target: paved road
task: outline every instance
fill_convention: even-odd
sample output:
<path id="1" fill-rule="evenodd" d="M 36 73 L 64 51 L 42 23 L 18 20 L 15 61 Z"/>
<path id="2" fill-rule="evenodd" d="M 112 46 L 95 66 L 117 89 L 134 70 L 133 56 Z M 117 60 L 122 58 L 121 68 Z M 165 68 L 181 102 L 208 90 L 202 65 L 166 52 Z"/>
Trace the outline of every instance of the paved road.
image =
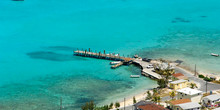
<path id="1" fill-rule="evenodd" d="M 200 85 L 199 91 L 200 90 L 204 92 L 206 92 L 206 81 L 203 80 L 194 76 L 194 75 L 189 72 L 184 70 L 184 69 L 177 67 L 176 66 L 175 71 L 183 74 L 188 77 L 189 80 L 195 82 L 195 83 L 199 83 Z M 207 91 L 219 90 L 220 88 L 220 84 L 217 84 L 208 82 L 207 85 Z"/>

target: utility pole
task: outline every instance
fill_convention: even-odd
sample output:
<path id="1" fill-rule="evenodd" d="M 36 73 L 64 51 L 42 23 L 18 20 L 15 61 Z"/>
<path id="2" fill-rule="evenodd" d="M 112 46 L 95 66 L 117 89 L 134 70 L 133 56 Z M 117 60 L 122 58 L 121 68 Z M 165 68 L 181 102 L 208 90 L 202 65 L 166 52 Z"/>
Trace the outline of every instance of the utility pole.
<path id="1" fill-rule="evenodd" d="M 124 110 L 125 110 L 125 97 L 124 99 Z"/>
<path id="2" fill-rule="evenodd" d="M 196 63 L 195 65 L 195 75 L 193 76 L 197 76 L 196 67 Z"/>
<path id="3" fill-rule="evenodd" d="M 62 110 L 62 97 L 60 97 L 60 110 Z"/>
<path id="4" fill-rule="evenodd" d="M 207 92 L 207 84 L 208 84 L 206 80 L 206 94 Z"/>

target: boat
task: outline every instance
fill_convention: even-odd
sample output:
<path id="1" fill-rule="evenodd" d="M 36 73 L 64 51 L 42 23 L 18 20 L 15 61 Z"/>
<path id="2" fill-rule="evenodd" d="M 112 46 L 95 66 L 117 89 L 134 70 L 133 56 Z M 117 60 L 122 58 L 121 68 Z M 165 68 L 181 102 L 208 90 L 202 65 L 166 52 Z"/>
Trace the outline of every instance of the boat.
<path id="1" fill-rule="evenodd" d="M 131 78 L 139 78 L 141 76 L 139 75 L 130 75 Z"/>
<path id="2" fill-rule="evenodd" d="M 220 55 L 218 54 L 211 53 L 211 56 L 214 56 L 218 57 Z"/>
<path id="3" fill-rule="evenodd" d="M 138 58 L 139 56 L 138 55 L 134 55 L 134 58 Z"/>
<path id="4" fill-rule="evenodd" d="M 115 56 L 119 56 L 119 54 L 115 54 Z"/>
<path id="5" fill-rule="evenodd" d="M 121 61 L 113 61 L 115 62 L 110 62 L 111 65 L 113 65 L 121 63 Z"/>

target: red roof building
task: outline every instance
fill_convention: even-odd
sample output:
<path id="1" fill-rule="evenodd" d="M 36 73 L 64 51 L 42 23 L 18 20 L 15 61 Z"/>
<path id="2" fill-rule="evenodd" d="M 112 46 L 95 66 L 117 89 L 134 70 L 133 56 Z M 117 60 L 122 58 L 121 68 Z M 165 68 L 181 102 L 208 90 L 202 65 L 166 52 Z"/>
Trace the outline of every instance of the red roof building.
<path id="1" fill-rule="evenodd" d="M 181 79 L 185 79 L 185 80 L 189 78 L 185 76 L 181 73 L 174 73 L 176 74 L 172 74 L 172 75 L 174 79 L 174 80 Z"/>
<path id="2" fill-rule="evenodd" d="M 169 110 L 165 108 L 164 107 L 153 103 L 148 103 L 150 104 L 142 105 L 138 106 L 138 110 Z"/>

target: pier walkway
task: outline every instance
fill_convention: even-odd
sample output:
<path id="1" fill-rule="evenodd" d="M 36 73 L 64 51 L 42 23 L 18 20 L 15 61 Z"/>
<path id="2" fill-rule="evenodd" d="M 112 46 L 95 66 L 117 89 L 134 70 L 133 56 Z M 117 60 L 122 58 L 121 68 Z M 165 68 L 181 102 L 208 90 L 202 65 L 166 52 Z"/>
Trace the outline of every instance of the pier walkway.
<path id="1" fill-rule="evenodd" d="M 122 65 L 129 64 L 131 64 L 134 59 L 134 58 L 127 57 L 121 56 L 118 54 L 114 55 L 116 54 L 106 54 L 104 49 L 104 53 L 98 52 L 99 53 L 93 52 L 91 52 L 89 48 L 89 51 L 85 50 L 86 51 L 78 50 L 74 51 L 74 54 L 78 56 L 90 57 L 92 58 L 105 59 L 115 61 L 120 61 L 122 62 L 115 65 L 114 65 L 110 68 L 114 69 Z"/>
<path id="2" fill-rule="evenodd" d="M 135 63 L 141 66 L 142 70 L 142 75 L 152 77 L 150 78 L 162 79 L 162 76 L 154 72 L 153 73 L 153 68 L 148 69 L 147 66 L 151 64 L 150 63 L 143 61 L 141 60 L 143 59 L 136 59 L 132 61 L 134 62 L 132 63 Z"/>
<path id="3" fill-rule="evenodd" d="M 85 50 L 78 50 L 74 51 L 74 55 L 79 56 L 95 58 L 102 59 L 110 60 L 115 61 L 121 61 L 121 62 L 115 65 L 111 66 L 112 69 L 114 69 L 121 66 L 121 65 L 125 65 L 133 63 L 138 64 L 140 67 L 141 65 L 142 71 L 142 75 L 155 79 L 162 79 L 161 75 L 157 74 L 158 73 L 153 72 L 153 68 L 148 69 L 147 67 L 146 69 L 147 66 L 151 64 L 152 63 L 145 62 L 147 61 L 142 61 L 142 59 L 134 58 L 127 57 L 121 56 L 118 54 L 106 54 L 104 49 L 104 53 L 98 52 L 99 53 L 95 52 L 91 52 L 89 48 L 88 52 L 87 50 L 83 51 Z"/>

